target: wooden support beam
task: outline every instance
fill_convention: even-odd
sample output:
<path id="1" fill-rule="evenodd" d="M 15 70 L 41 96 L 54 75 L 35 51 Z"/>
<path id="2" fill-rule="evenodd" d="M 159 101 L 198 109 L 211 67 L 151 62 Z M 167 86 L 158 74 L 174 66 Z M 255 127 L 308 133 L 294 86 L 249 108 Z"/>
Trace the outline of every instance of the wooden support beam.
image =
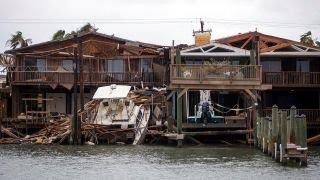
<path id="1" fill-rule="evenodd" d="M 253 132 L 252 130 L 228 130 L 224 131 L 205 131 L 189 132 L 184 132 L 182 133 L 189 136 L 200 135 L 232 135 L 241 134 L 245 134 Z"/>
<path id="2" fill-rule="evenodd" d="M 169 95 L 168 95 L 166 99 L 167 99 L 167 102 L 175 93 L 175 91 L 171 91 Z"/>
<path id="3" fill-rule="evenodd" d="M 284 42 L 286 43 L 281 43 L 270 47 L 261 49 L 261 53 L 267 52 L 271 52 L 278 49 L 282 48 L 287 47 L 293 44 L 292 42 Z"/>
<path id="4" fill-rule="evenodd" d="M 178 134 L 181 134 L 182 132 L 182 98 L 177 97 L 177 112 L 176 110 L 177 114 L 177 122 Z M 181 93 L 181 90 L 178 90 L 177 92 L 178 94 Z"/>
<path id="5" fill-rule="evenodd" d="M 178 94 L 178 98 L 181 98 L 189 89 L 190 88 L 185 88 Z"/>
<path id="6" fill-rule="evenodd" d="M 245 42 L 240 48 L 243 49 L 253 38 L 253 36 L 252 36 L 248 38 Z"/>
<path id="7" fill-rule="evenodd" d="M 257 102 L 257 98 L 255 94 L 249 89 L 244 89 L 245 92 L 251 97 L 254 102 Z"/>

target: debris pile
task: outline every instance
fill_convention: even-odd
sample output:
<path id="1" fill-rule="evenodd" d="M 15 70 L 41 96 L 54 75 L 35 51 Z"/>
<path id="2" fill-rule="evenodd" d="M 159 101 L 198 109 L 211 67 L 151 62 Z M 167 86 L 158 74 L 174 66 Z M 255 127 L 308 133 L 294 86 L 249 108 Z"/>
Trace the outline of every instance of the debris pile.
<path id="1" fill-rule="evenodd" d="M 124 129 L 110 125 L 94 124 L 92 123 L 97 113 L 97 109 L 100 102 L 99 100 L 92 100 L 87 103 L 83 112 L 78 111 L 78 116 L 81 123 L 82 142 L 89 145 L 98 144 L 132 143 L 137 129 L 132 127 Z M 48 125 L 44 128 L 33 134 L 29 135 L 25 135 L 21 133 L 13 128 L 9 128 L 1 127 L 1 132 L 6 136 L 0 140 L 0 144 L 19 144 L 23 143 L 42 144 L 67 144 L 71 133 L 71 118 L 67 116 L 62 116 L 54 120 L 50 120 Z M 165 97 L 165 91 L 149 90 L 135 90 L 130 92 L 128 97 L 137 105 L 144 105 L 148 106 L 152 104 L 154 110 L 152 118 L 153 122 L 161 122 L 159 123 L 155 123 L 149 124 L 149 130 L 153 131 L 162 126 L 161 120 L 161 109 L 158 107 L 162 107 Z"/>
<path id="2" fill-rule="evenodd" d="M 31 135 L 22 136 L 24 135 L 20 133 L 18 133 L 12 128 L 7 128 L 1 127 L 1 132 L 9 137 L 0 139 L 0 144 L 16 144 L 25 143 L 44 144 L 61 143 L 65 141 L 69 136 L 71 132 L 71 127 L 70 123 L 71 121 L 69 117 L 65 117 L 54 121 L 50 125 Z"/>

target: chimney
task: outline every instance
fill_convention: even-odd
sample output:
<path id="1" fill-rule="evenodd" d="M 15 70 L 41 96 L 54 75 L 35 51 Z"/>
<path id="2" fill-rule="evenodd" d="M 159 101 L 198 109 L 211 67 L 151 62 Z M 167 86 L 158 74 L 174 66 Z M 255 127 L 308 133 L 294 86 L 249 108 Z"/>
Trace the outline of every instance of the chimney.
<path id="1" fill-rule="evenodd" d="M 200 31 L 193 31 L 193 35 L 195 38 L 195 45 L 197 46 L 201 46 L 207 44 L 209 44 L 211 40 L 211 31 L 212 31 L 211 29 L 209 30 L 204 31 L 204 21 L 200 20 L 200 23 L 201 27 Z"/>

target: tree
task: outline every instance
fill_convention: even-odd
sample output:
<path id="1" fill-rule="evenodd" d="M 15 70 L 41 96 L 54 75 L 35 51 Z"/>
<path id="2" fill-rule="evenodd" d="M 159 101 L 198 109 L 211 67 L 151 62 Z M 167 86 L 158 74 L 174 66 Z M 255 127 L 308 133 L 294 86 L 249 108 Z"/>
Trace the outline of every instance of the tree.
<path id="1" fill-rule="evenodd" d="M 304 34 L 300 36 L 300 42 L 305 44 L 307 45 L 314 46 L 314 40 L 313 40 L 311 31 L 309 31 Z"/>
<path id="2" fill-rule="evenodd" d="M 60 40 L 64 39 L 66 34 L 65 31 L 66 30 L 59 30 L 53 34 L 52 39 L 53 40 Z"/>
<path id="3" fill-rule="evenodd" d="M 80 33 L 95 32 L 99 29 L 97 28 L 96 28 L 92 25 L 89 23 L 86 24 L 80 28 L 77 32 Z"/>
<path id="4" fill-rule="evenodd" d="M 65 39 L 66 38 L 72 37 L 76 34 L 78 33 L 75 31 L 70 32 L 72 33 L 68 33 L 65 35 Z"/>
<path id="5" fill-rule="evenodd" d="M 23 36 L 21 31 L 17 31 L 16 34 L 12 34 L 10 39 L 6 42 L 6 45 L 8 45 L 13 49 L 17 48 L 18 46 L 22 47 L 26 47 L 33 42 L 32 41 L 32 40 L 28 38 L 29 39 L 25 39 Z"/>
<path id="6" fill-rule="evenodd" d="M 99 29 L 97 28 L 96 28 L 92 25 L 89 23 L 86 24 L 76 31 L 72 31 L 69 33 L 65 33 L 65 31 L 64 30 L 60 30 L 56 32 L 53 36 L 52 40 L 61 40 L 61 39 L 73 37 L 76 34 L 82 34 L 90 32 L 95 32 Z M 56 38 L 58 39 L 55 39 Z"/>

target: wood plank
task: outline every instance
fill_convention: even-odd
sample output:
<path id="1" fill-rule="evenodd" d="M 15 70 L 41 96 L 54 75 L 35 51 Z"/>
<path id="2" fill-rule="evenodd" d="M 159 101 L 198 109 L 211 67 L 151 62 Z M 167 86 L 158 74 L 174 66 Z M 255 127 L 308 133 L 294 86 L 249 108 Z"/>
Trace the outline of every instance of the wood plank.
<path id="1" fill-rule="evenodd" d="M 294 44 L 291 42 L 284 42 L 286 43 L 281 43 L 274 46 L 273 46 L 266 48 L 261 49 L 261 53 L 270 52 L 274 51 L 275 50 L 290 46 L 290 45 Z"/>

